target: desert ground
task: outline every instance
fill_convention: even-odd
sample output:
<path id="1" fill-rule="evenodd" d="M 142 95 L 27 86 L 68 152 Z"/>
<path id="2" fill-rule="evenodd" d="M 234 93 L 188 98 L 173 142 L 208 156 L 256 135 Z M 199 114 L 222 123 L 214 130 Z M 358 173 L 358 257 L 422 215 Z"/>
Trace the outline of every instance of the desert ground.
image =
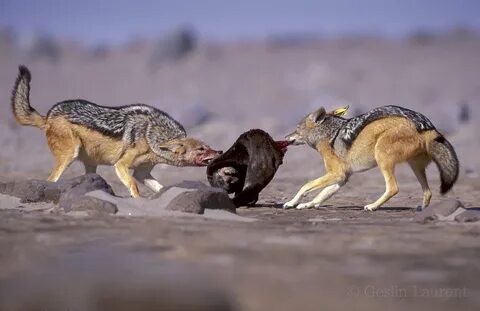
<path id="1" fill-rule="evenodd" d="M 384 181 L 377 169 L 353 176 L 345 187 L 320 209 L 301 210 L 280 208 L 305 182 L 324 174 L 323 161 L 315 151 L 305 146 L 291 146 L 273 181 L 262 192 L 256 207 L 237 209 L 238 218 L 213 218 L 191 215 L 158 217 L 113 215 L 98 217 L 79 214 L 52 212 L 52 204 L 21 204 L 3 196 L 0 211 L 0 286 L 5 304 L 21 301 L 41 305 L 56 293 L 62 297 L 62 308 L 73 310 L 102 309 L 94 298 L 99 278 L 110 283 L 115 297 L 104 303 L 112 309 L 128 311 L 131 301 L 151 301 L 144 308 L 155 309 L 158 297 L 184 302 L 182 310 L 201 310 L 197 305 L 210 300 L 209 310 L 346 310 L 424 310 L 428 308 L 439 310 L 476 310 L 480 303 L 479 222 L 435 221 L 422 224 L 413 220 L 422 195 L 420 187 L 407 165 L 396 169 L 401 192 L 378 211 L 367 213 L 362 208 L 384 192 Z M 461 163 L 460 178 L 446 198 L 439 195 L 439 172 L 433 164 L 427 172 L 434 195 L 432 205 L 449 198 L 460 200 L 466 208 L 480 208 L 480 130 L 480 38 L 476 33 L 454 32 L 440 35 L 420 35 L 394 40 L 369 37 L 299 41 L 278 40 L 225 43 L 199 41 L 195 49 L 179 59 L 152 59 L 158 42 L 136 39 L 125 45 L 92 49 L 75 42 L 55 41 L 58 53 L 37 52 L 4 32 L 0 38 L 0 183 L 47 178 L 53 162 L 41 130 L 17 126 L 11 116 L 9 99 L 18 64 L 28 65 L 33 74 L 31 103 L 43 115 L 52 104 L 65 99 L 82 98 L 104 105 L 122 105 L 141 102 L 163 109 L 187 126 L 189 135 L 203 139 L 214 148 L 226 150 L 241 133 L 252 128 L 262 128 L 278 139 L 286 135 L 305 114 L 321 105 L 332 109 L 347 104 L 351 106 L 350 117 L 381 105 L 394 104 L 414 109 L 427 115 L 455 146 Z M 165 186 L 186 180 L 206 182 L 205 168 L 181 168 L 158 166 L 152 173 Z M 128 193 L 116 177 L 111 167 L 101 167 L 98 172 L 112 187 L 116 195 L 127 198 Z M 83 174 L 83 167 L 75 162 L 61 178 L 69 178 Z M 147 291 L 139 293 L 144 276 L 150 281 Z M 153 195 L 148 189 L 141 187 L 143 196 Z M 124 289 L 126 295 L 115 296 Z"/>

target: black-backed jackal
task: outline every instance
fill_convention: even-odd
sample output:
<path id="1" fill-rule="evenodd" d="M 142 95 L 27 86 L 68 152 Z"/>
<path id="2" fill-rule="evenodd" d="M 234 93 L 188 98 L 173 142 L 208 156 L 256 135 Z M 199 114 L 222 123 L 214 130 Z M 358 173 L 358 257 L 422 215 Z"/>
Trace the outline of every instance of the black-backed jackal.
<path id="1" fill-rule="evenodd" d="M 66 168 L 76 159 L 82 161 L 87 173 L 95 173 L 98 165 L 113 165 L 117 175 L 133 197 L 139 197 L 137 184 L 129 173 L 130 168 L 134 169 L 133 177 L 154 191 L 159 191 L 163 186 L 151 176 L 151 171 L 156 164 L 161 163 L 178 166 L 205 166 L 221 152 L 214 150 L 199 140 L 187 137 L 184 127 L 167 114 L 153 107 L 141 104 L 116 107 L 105 107 L 83 100 L 69 100 L 58 103 L 49 110 L 46 116 L 40 115 L 30 104 L 29 98 L 31 75 L 27 67 L 21 66 L 12 94 L 12 110 L 18 124 L 39 127 L 44 131 L 50 149 L 55 158 L 55 165 L 48 179 L 53 182 L 57 181 Z"/>
<path id="2" fill-rule="evenodd" d="M 456 181 L 459 169 L 459 163 L 455 152 L 451 144 L 437 131 L 432 123 L 423 115 L 414 111 L 396 106 L 386 106 L 373 109 L 367 113 L 351 119 L 346 119 L 342 117 L 348 109 L 347 107 L 328 112 L 321 108 L 311 113 L 300 122 L 294 132 L 286 136 L 287 140 L 296 145 L 307 144 L 318 151 L 323 157 L 326 170 L 325 175 L 306 184 L 300 189 L 293 199 L 284 204 L 284 208 L 290 208 L 295 206 L 299 209 L 305 208 L 318 207 L 339 190 L 353 173 L 368 170 L 378 165 L 383 175 L 386 183 L 386 191 L 378 200 L 365 206 L 365 210 L 371 211 L 376 209 L 398 193 L 398 187 L 394 172 L 397 164 L 407 161 L 416 176 L 423 190 L 423 198 L 422 209 L 429 205 L 432 194 L 429 187 L 425 171 L 428 164 L 433 160 L 439 168 L 441 180 L 441 194 L 448 192 Z M 311 191 L 324 188 L 311 202 L 298 204 L 303 195 Z"/>

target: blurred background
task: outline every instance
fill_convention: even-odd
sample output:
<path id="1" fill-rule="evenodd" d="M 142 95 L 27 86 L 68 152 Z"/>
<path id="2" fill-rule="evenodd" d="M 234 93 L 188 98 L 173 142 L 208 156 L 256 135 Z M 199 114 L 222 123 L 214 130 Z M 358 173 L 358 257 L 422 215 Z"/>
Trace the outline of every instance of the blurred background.
<path id="1" fill-rule="evenodd" d="M 408 107 L 426 114 L 443 132 L 455 135 L 464 123 L 477 118 L 480 98 L 480 2 L 473 0 L 337 0 L 191 1 L 142 1 L 0 0 L 0 96 L 4 104 L 0 106 L 0 120 L 11 132 L 5 139 L 12 139 L 11 150 L 32 150 L 39 140 L 38 152 L 46 151 L 41 132 L 22 128 L 19 134 L 9 110 L 9 97 L 19 64 L 26 64 L 33 73 L 31 102 L 43 114 L 56 102 L 67 99 L 82 98 L 103 105 L 149 104 L 164 110 L 183 123 L 191 135 L 202 138 L 214 147 L 227 148 L 242 132 L 255 127 L 263 128 L 277 138 L 283 137 L 306 114 L 321 105 L 331 109 L 347 104 L 351 106 L 350 117 L 377 106 L 392 104 Z M 471 138 L 477 132 L 470 128 L 457 135 L 460 147 L 471 147 L 479 141 Z M 8 170 L 16 171 L 15 162 L 5 160 L 7 149 L 1 154 Z M 467 166 L 475 166 L 475 160 L 465 159 Z M 30 160 L 32 169 L 40 167 Z M 298 151 L 299 160 L 306 150 Z"/>
<path id="2" fill-rule="evenodd" d="M 162 109 L 180 121 L 191 136 L 202 139 L 214 148 L 227 150 L 242 132 L 259 127 L 281 140 L 309 112 L 321 106 L 331 109 L 350 104 L 349 116 L 356 116 L 374 107 L 393 104 L 410 108 L 426 114 L 454 145 L 461 162 L 460 180 L 449 196 L 461 199 L 466 206 L 478 207 L 480 134 L 480 1 L 476 0 L 171 0 L 144 1 L 108 0 L 0 0 L 0 182 L 47 177 L 54 163 L 41 130 L 16 125 L 10 109 L 10 94 L 20 64 L 28 65 L 33 75 L 30 103 L 43 115 L 58 101 L 79 98 L 109 106 L 143 103 Z M 420 309 L 463 309 L 461 303 L 478 305 L 478 255 L 478 231 L 460 233 L 463 226 L 413 226 L 405 219 L 422 194 L 412 171 L 406 165 L 397 171 L 401 192 L 387 204 L 395 208 L 367 215 L 356 209 L 376 199 L 383 190 L 384 180 L 377 169 L 354 176 L 329 205 L 354 209 L 286 210 L 272 208 L 290 199 L 303 183 L 324 173 L 322 159 L 311 147 L 291 147 L 271 184 L 261 193 L 259 203 L 270 206 L 238 212 L 261 220 L 248 226 L 231 222 L 140 217 L 82 218 L 77 216 L 7 211 L 0 227 L 0 294 L 38 309 L 41 302 L 59 303 L 49 310 L 95 310 L 93 303 L 104 302 L 114 310 L 158 309 L 158 301 L 180 303 L 187 310 L 231 310 L 230 291 L 243 310 L 264 310 L 276 305 L 277 310 L 317 310 L 320 304 L 330 310 L 361 309 L 367 310 L 393 308 L 392 300 L 381 299 L 348 300 L 352 284 L 423 284 L 427 287 L 467 287 L 470 300 L 420 299 Z M 205 168 L 182 168 L 157 165 L 152 174 L 165 186 L 187 180 L 206 181 Z M 119 196 L 130 195 L 109 166 L 98 169 Z M 434 192 L 434 203 L 444 199 L 438 194 L 439 176 L 434 164 L 428 173 Z M 61 178 L 83 175 L 83 166 L 75 162 Z M 35 268 L 20 275 L 15 273 L 30 264 Z M 214 281 L 220 276 L 229 286 L 217 285 Z M 403 306 L 414 301 L 398 295 Z M 36 269 L 37 262 L 48 268 Z M 141 188 L 142 196 L 149 190 Z"/>

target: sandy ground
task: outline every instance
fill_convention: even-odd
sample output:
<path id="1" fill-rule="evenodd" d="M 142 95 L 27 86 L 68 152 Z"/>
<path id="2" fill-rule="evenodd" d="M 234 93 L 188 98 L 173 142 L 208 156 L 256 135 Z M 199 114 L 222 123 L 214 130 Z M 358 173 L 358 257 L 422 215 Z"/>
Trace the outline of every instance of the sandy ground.
<path id="1" fill-rule="evenodd" d="M 347 185 L 329 201 L 326 209 L 306 210 L 282 210 L 280 204 L 291 198 L 301 185 L 323 173 L 322 158 L 306 147 L 292 147 L 275 177 L 262 194 L 257 207 L 237 210 L 239 215 L 258 219 L 251 223 L 194 218 L 82 217 L 3 209 L 0 213 L 0 282 L 13 278 L 23 271 L 41 269 L 44 264 L 68 254 L 86 253 L 91 245 L 114 246 L 129 254 L 144 256 L 156 264 L 181 263 L 206 271 L 211 278 L 221 283 L 238 310 L 321 310 L 401 310 L 450 309 L 474 310 L 480 303 L 479 225 L 452 223 L 419 224 L 411 221 L 421 200 L 421 190 L 411 171 L 405 165 L 399 168 L 400 193 L 382 209 L 373 213 L 364 213 L 361 207 L 377 198 L 385 188 L 378 169 L 353 176 Z M 71 48 L 57 65 L 39 61 L 30 64 L 34 75 L 32 101 L 43 114 L 56 100 L 81 97 L 110 105 L 141 101 L 174 110 L 179 103 L 193 103 L 214 112 L 215 118 L 188 131 L 217 148 L 226 149 L 244 131 L 254 127 L 266 129 L 276 137 L 281 137 L 293 128 L 296 121 L 321 101 L 331 108 L 346 103 L 358 103 L 359 111 L 385 104 L 400 104 L 424 112 L 442 129 L 447 130 L 461 160 L 462 168 L 459 181 L 448 197 L 460 199 L 468 207 L 480 207 L 480 161 L 476 158 L 480 148 L 477 111 L 480 98 L 480 39 L 456 40 L 445 38 L 427 45 L 366 39 L 337 41 L 272 51 L 263 44 L 207 45 L 190 58 L 178 64 L 167 64 L 158 72 L 146 77 L 145 68 L 136 61 L 147 59 L 148 45 L 133 49 L 121 48 L 103 60 L 86 59 L 81 49 Z M 47 177 L 53 162 L 39 129 L 20 128 L 13 124 L 8 107 L 8 94 L 16 74 L 16 64 L 28 60 L 7 49 L 1 49 L 0 93 L 4 103 L 0 118 L 0 181 Z M 157 167 L 153 173 L 164 185 L 187 180 L 206 181 L 204 168 Z M 112 168 L 99 169 L 118 195 L 127 195 L 126 190 L 115 177 Z M 463 101 L 470 103 L 472 122 L 461 125 L 458 120 L 458 103 Z M 434 194 L 433 203 L 440 201 L 438 172 L 433 165 L 428 172 Z M 81 174 L 82 167 L 75 163 L 65 174 L 65 178 Z"/>
<path id="2" fill-rule="evenodd" d="M 480 226 L 476 224 L 439 223 L 435 224 L 418 224 L 410 221 L 415 212 L 408 207 L 418 202 L 417 186 L 412 182 L 403 183 L 403 191 L 392 206 L 373 213 L 365 213 L 358 204 L 359 198 L 374 195 L 357 179 L 324 210 L 284 210 L 279 208 L 273 198 L 286 195 L 271 188 L 258 207 L 238 210 L 239 215 L 259 219 L 253 223 L 208 220 L 195 218 L 174 218 L 158 219 L 118 217 L 96 218 L 50 215 L 3 210 L 0 219 L 1 277 L 11 277 L 22 271 L 41 269 L 44 261 L 57 260 L 64 254 L 88 252 L 89 246 L 99 244 L 103 247 L 117 246 L 127 253 L 140 254 L 160 265 L 173 262 L 182 263 L 207 270 L 211 278 L 219 281 L 229 293 L 239 310 L 263 310 L 273 307 L 279 310 L 316 310 L 320 309 L 341 310 L 351 307 L 356 310 L 410 309 L 417 310 L 433 307 L 437 310 L 450 310 L 454 308 L 473 311 L 478 306 L 480 289 L 478 278 L 480 267 L 478 263 Z M 467 192 L 469 187 L 462 183 L 458 187 L 460 193 Z M 285 186 L 293 182 L 279 180 L 277 184 Z"/>

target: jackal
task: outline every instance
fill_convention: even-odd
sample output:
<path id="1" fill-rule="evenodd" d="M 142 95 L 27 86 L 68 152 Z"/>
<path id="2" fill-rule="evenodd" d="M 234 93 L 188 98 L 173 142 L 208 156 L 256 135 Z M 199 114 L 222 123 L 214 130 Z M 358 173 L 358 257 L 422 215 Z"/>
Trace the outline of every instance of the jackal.
<path id="1" fill-rule="evenodd" d="M 284 208 L 289 208 L 297 206 L 297 209 L 318 207 L 335 193 L 347 182 L 350 175 L 379 166 L 386 183 L 386 191 L 378 200 L 365 206 L 365 210 L 371 211 L 376 209 L 398 193 L 398 186 L 394 173 L 396 164 L 404 162 L 408 162 L 423 189 L 423 199 L 422 208 L 428 207 L 432 194 L 429 187 L 425 171 L 428 164 L 433 160 L 436 164 L 440 172 L 441 182 L 441 194 L 448 192 L 456 181 L 458 176 L 459 164 L 454 148 L 426 117 L 419 113 L 402 107 L 394 106 L 384 106 L 372 110 L 360 116 L 349 119 L 343 118 L 347 111 L 348 107 L 338 109 L 327 113 L 323 107 L 311 113 L 298 124 L 294 132 L 286 136 L 287 140 L 294 145 L 306 144 L 315 149 L 323 156 L 326 171 L 325 175 L 306 184 L 301 188 L 292 200 L 284 204 Z M 321 188 L 325 188 L 310 202 L 297 205 L 302 197 L 309 192 Z"/>
<path id="2" fill-rule="evenodd" d="M 154 191 L 159 191 L 163 186 L 151 176 L 151 171 L 156 164 L 161 163 L 177 166 L 205 166 L 220 153 L 199 140 L 187 137 L 184 127 L 164 112 L 148 105 L 138 104 L 116 107 L 105 107 L 80 99 L 63 101 L 53 106 L 45 116 L 40 115 L 30 104 L 29 98 L 31 75 L 29 70 L 24 66 L 20 66 L 12 94 L 12 110 L 18 124 L 38 127 L 44 131 L 50 149 L 55 158 L 55 165 L 48 179 L 53 182 L 57 181 L 66 168 L 76 159 L 84 163 L 86 173 L 95 173 L 98 165 L 113 165 L 117 175 L 133 197 L 139 197 L 138 185 L 129 173 L 130 168 L 134 169 L 133 177 Z"/>

